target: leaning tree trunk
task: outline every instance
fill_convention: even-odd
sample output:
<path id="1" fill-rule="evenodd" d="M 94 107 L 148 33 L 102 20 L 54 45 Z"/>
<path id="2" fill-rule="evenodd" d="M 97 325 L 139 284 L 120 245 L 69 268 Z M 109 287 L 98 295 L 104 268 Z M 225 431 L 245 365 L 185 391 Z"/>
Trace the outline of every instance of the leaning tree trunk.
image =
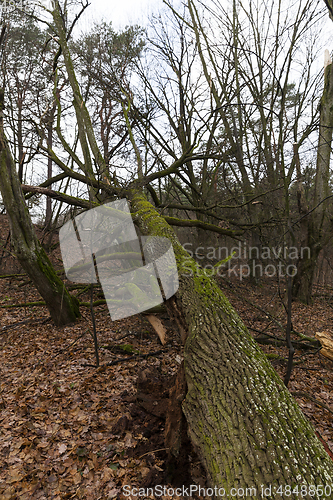
<path id="1" fill-rule="evenodd" d="M 12 240 L 16 256 L 23 268 L 27 273 L 45 301 L 54 323 L 58 326 L 73 322 L 79 315 L 79 308 L 77 302 L 67 291 L 63 283 L 57 275 L 45 252 L 39 242 L 34 231 L 13 160 L 3 127 L 3 111 L 4 93 L 0 88 L 0 190 L 9 220 Z"/>
<path id="2" fill-rule="evenodd" d="M 224 488 L 228 494 L 232 488 L 256 488 L 248 498 L 262 498 L 261 487 L 269 488 L 272 484 L 272 494 L 267 489 L 265 499 L 298 498 L 296 494 L 290 495 L 288 487 L 303 489 L 302 498 L 311 499 L 319 497 L 310 486 L 332 484 L 333 464 L 309 423 L 275 371 L 219 288 L 214 279 L 207 277 L 183 249 L 171 228 L 141 194 L 135 194 L 131 201 L 134 220 L 145 234 L 168 237 L 172 242 L 178 266 L 180 286 L 175 298 L 175 309 L 188 333 L 184 351 L 184 361 L 187 390 L 182 406 L 188 425 L 188 432 L 206 470 L 211 487 Z M 222 490 L 215 498 L 224 498 Z"/>

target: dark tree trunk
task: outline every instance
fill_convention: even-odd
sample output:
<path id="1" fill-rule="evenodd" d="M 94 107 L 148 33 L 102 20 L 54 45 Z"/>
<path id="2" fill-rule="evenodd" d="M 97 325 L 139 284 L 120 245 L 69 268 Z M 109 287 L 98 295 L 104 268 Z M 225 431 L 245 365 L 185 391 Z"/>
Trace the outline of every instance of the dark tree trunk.
<path id="1" fill-rule="evenodd" d="M 311 255 L 304 258 L 300 258 L 297 265 L 297 274 L 294 279 L 293 286 L 293 296 L 308 304 L 312 302 L 312 287 L 314 275 L 317 264 L 317 258 L 321 249 L 327 244 L 330 238 L 331 229 L 325 228 L 325 224 L 333 216 L 329 211 L 329 202 L 328 198 L 331 193 L 329 184 L 330 178 L 330 170 L 331 148 L 333 132 L 333 72 L 332 61 L 325 67 L 324 74 L 324 89 L 320 104 L 320 114 L 319 135 L 316 166 L 315 191 L 312 204 L 311 206 L 312 210 L 306 218 L 301 218 L 301 236 L 303 241 L 310 250 Z M 304 207 L 299 213 L 304 212 Z M 297 152 L 297 161 L 299 161 Z"/>
<path id="2" fill-rule="evenodd" d="M 293 279 L 292 288 L 292 295 L 305 304 L 312 304 L 312 292 L 315 272 L 317 265 L 319 253 L 322 247 L 320 241 L 312 241 L 311 234 L 312 236 L 311 228 L 311 224 L 308 224 L 308 240 L 306 245 L 301 247 L 300 252 L 304 256 L 297 261 L 297 272 Z"/>
<path id="3" fill-rule="evenodd" d="M 28 211 L 8 143 L 4 133 L 2 112 L 3 108 L 4 94 L 2 88 L 0 91 L 0 190 L 10 224 L 12 241 L 16 255 L 20 263 L 31 279 L 45 301 L 54 322 L 58 326 L 73 322 L 79 315 L 78 303 L 73 299 L 56 273 L 45 252 L 41 246 L 35 234 Z"/>
<path id="4" fill-rule="evenodd" d="M 172 242 L 176 257 L 179 275 L 180 287 L 174 299 L 173 308 L 187 334 L 184 352 L 185 375 L 188 389 L 181 407 L 187 419 L 189 435 L 206 470 L 210 485 L 225 489 L 228 494 L 232 488 L 253 488 L 251 498 L 261 498 L 261 486 L 272 487 L 272 495 L 265 495 L 265 499 L 288 498 L 288 486 L 303 488 L 303 498 L 310 500 L 313 496 L 308 488 L 312 485 L 330 484 L 333 473 L 333 464 L 309 423 L 275 371 L 221 291 L 214 280 L 199 272 L 195 263 L 183 249 L 172 230 L 163 219 L 139 193 L 132 197 L 133 218 L 145 234 L 168 237 Z M 279 495 L 276 491 L 280 485 L 286 493 Z"/>

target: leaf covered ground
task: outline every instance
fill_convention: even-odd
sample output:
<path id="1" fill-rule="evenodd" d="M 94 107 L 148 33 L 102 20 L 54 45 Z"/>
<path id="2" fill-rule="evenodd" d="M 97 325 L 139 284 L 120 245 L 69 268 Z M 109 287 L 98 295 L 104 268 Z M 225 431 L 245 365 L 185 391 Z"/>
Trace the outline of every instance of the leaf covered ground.
<path id="1" fill-rule="evenodd" d="M 166 454 L 163 441 L 164 419 L 167 403 L 167 390 L 163 385 L 177 369 L 181 360 L 179 345 L 170 328 L 168 345 L 162 347 L 158 337 L 146 319 L 138 316 L 122 321 L 112 322 L 105 306 L 96 308 L 96 326 L 99 342 L 100 368 L 96 369 L 90 310 L 85 310 L 81 319 L 74 325 L 57 329 L 49 319 L 45 308 L 35 308 L 1 310 L 0 353 L 1 392 L 0 397 L 1 422 L 0 439 L 0 499 L 60 499 L 64 498 L 105 499 L 118 497 L 123 485 L 137 486 L 152 483 L 159 484 L 164 476 Z M 2 280 L 3 302 L 7 303 L 9 299 L 20 300 L 19 282 Z M 144 381 L 138 386 L 138 374 L 148 373 L 150 382 L 148 390 Z M 147 354 L 164 351 L 147 359 L 134 357 L 139 353 Z M 31 289 L 29 300 L 38 298 Z M 105 365 L 119 360 L 120 364 Z"/>
<path id="2" fill-rule="evenodd" d="M 176 327 L 165 314 L 159 315 L 167 329 L 167 342 L 164 347 L 144 314 L 113 323 L 105 305 L 95 307 L 96 329 L 99 343 L 100 367 L 95 369 L 92 319 L 89 308 L 82 308 L 82 318 L 75 324 L 60 329 L 54 326 L 45 307 L 30 307 L 10 308 L 5 306 L 41 300 L 25 276 L 0 278 L 0 399 L 0 499 L 85 499 L 90 500 L 124 498 L 124 486 L 146 488 L 161 485 L 168 487 L 190 484 L 205 485 L 205 477 L 197 457 L 190 448 L 184 450 L 182 461 L 176 471 L 170 471 L 164 446 L 164 419 L 168 403 L 168 391 L 182 359 L 182 351 Z M 333 362 L 321 355 L 317 349 L 297 349 L 289 388 L 329 450 L 333 450 L 332 400 L 333 388 Z M 255 287 L 248 282 L 223 281 L 220 285 L 255 337 L 266 333 L 272 337 L 282 337 L 287 318 L 284 308 L 285 292 L 272 280 Z M 294 301 L 292 318 L 294 330 L 313 338 L 316 331 L 332 331 L 331 291 L 317 287 L 314 305 L 308 307 Z M 283 379 L 286 369 L 287 348 L 273 343 L 262 347 Z M 89 300 L 89 295 L 82 294 L 81 300 Z M 166 493 L 159 498 L 173 498 Z"/>

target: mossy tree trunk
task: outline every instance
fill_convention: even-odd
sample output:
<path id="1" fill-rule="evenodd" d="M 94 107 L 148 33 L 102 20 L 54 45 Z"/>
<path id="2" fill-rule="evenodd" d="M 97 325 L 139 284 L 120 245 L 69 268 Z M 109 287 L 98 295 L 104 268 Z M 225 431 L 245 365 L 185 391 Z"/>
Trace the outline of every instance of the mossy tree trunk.
<path id="1" fill-rule="evenodd" d="M 187 393 L 182 406 L 188 425 L 188 432 L 206 470 L 210 485 L 225 489 L 228 493 L 233 488 L 255 488 L 249 498 L 261 498 L 261 486 L 272 487 L 272 494 L 264 497 L 272 499 L 288 497 L 288 486 L 303 488 L 303 498 L 309 499 L 317 496 L 309 493 L 309 485 L 331 484 L 333 475 L 333 464 L 304 415 L 217 285 L 215 280 L 206 276 L 184 250 L 170 227 L 141 194 L 134 194 L 131 201 L 133 217 L 143 233 L 168 238 L 172 241 L 178 266 L 180 286 L 175 298 L 175 308 L 182 319 L 183 327 L 188 331 L 184 351 L 184 359 Z M 286 487 L 287 494 L 279 495 L 276 491 L 279 486 Z"/>
<path id="2" fill-rule="evenodd" d="M 37 239 L 25 201 L 14 163 L 3 127 L 3 112 L 4 92 L 0 88 L 0 190 L 9 220 L 12 240 L 16 256 L 20 263 L 31 279 L 45 301 L 54 323 L 58 326 L 73 322 L 79 315 L 79 309 L 78 304 L 66 289 L 63 283 L 57 275 L 45 252 Z"/>
<path id="3" fill-rule="evenodd" d="M 67 35 L 65 31 L 65 24 L 66 14 L 62 9 L 58 0 L 53 1 L 53 8 L 52 13 L 54 24 L 61 48 L 67 72 L 69 82 L 73 92 L 73 105 L 75 110 L 75 114 L 78 126 L 79 138 L 84 159 L 83 165 L 85 174 L 90 181 L 95 181 L 91 152 L 98 168 L 98 172 L 101 177 L 109 183 L 111 183 L 111 178 L 104 159 L 99 149 L 95 136 L 90 116 L 79 87 L 67 41 Z M 95 188 L 91 184 L 90 193 L 91 201 L 96 201 L 97 193 Z M 67 7 L 65 3 L 64 9 Z"/>

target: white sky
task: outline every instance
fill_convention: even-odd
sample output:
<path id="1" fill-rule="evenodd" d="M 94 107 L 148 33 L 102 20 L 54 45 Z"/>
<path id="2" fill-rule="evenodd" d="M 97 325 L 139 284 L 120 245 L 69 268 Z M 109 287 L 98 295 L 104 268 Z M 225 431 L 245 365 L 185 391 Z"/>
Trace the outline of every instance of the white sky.
<path id="1" fill-rule="evenodd" d="M 90 5 L 86 10 L 81 19 L 80 26 L 83 30 L 89 29 L 93 21 L 101 21 L 102 17 L 106 22 L 112 22 L 113 27 L 117 30 L 123 28 L 127 25 L 138 24 L 142 26 L 147 25 L 148 16 L 153 13 L 155 13 L 161 8 L 163 8 L 163 0 L 90 0 Z"/>

